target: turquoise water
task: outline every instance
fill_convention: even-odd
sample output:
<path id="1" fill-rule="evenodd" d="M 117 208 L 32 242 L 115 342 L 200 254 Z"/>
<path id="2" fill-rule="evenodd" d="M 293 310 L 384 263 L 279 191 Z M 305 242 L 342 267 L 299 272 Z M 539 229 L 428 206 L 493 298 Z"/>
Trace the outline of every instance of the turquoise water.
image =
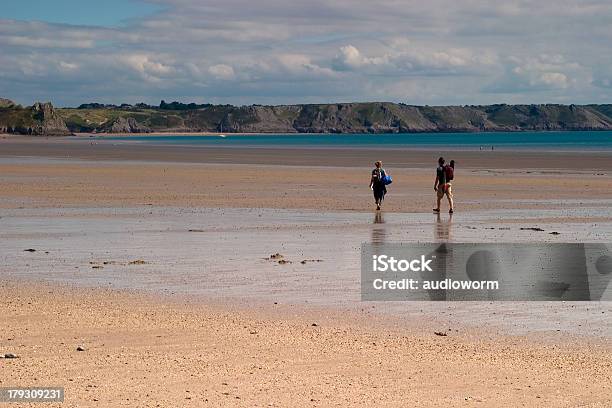
<path id="1" fill-rule="evenodd" d="M 368 134 L 263 134 L 259 135 L 227 134 L 223 137 L 217 136 L 187 136 L 183 135 L 107 137 L 102 138 L 123 141 L 133 141 L 160 144 L 187 145 L 233 146 L 240 147 L 252 146 L 257 147 L 344 147 L 395 147 L 422 148 L 443 146 L 469 150 L 492 149 L 512 150 L 517 149 L 572 150 L 612 150 L 612 131 L 567 131 L 563 132 L 520 132 L 468 133 Z"/>

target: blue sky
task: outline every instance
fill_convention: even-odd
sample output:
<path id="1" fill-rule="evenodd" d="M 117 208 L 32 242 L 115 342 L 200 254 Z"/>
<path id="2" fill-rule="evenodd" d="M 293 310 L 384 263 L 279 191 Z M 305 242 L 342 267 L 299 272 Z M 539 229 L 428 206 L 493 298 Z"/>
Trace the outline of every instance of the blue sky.
<path id="1" fill-rule="evenodd" d="M 144 17 L 162 9 L 161 6 L 134 0 L 114 0 L 94 1 L 72 0 L 3 0 L 3 5 L 0 14 L 3 18 L 18 20 L 78 25 L 105 26 L 110 27 L 128 23 L 130 19 Z"/>
<path id="2" fill-rule="evenodd" d="M 120 1 L 32 0 L 28 2 L 4 0 L 0 13 L 0 95 L 28 105 L 37 100 L 50 100 L 63 107 L 89 102 L 158 104 L 161 99 L 200 102 L 243 104 L 319 103 L 349 101 L 389 101 L 428 105 L 512 103 L 612 103 L 611 5 L 608 0 L 510 0 L 495 2 L 488 0 L 386 0 L 368 1 L 346 0 L 164 0 Z"/>

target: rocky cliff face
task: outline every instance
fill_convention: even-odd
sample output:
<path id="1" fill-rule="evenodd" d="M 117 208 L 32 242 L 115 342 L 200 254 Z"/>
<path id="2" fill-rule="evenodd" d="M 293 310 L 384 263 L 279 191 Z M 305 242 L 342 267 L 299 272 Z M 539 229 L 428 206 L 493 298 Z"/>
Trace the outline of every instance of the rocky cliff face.
<path id="1" fill-rule="evenodd" d="M 67 135 L 71 134 L 62 118 L 58 115 L 56 113 L 51 103 L 42 103 L 38 102 L 33 105 L 31 109 L 33 117 L 39 122 L 29 130 L 29 133 L 35 135 Z"/>
<path id="2" fill-rule="evenodd" d="M 492 122 L 491 130 L 507 130 L 511 131 L 530 130 L 610 130 L 612 123 L 612 118 L 590 106 L 562 105 L 491 105 L 483 108 Z"/>
<path id="3" fill-rule="evenodd" d="M 71 132 L 124 133 L 169 132 L 228 132 L 294 133 L 298 132 L 321 133 L 475 132 L 484 131 L 577 130 L 612 130 L 612 105 L 509 105 L 465 106 L 415 106 L 391 103 L 353 103 L 264 106 L 197 105 L 193 108 L 174 110 L 144 106 L 97 106 L 78 109 L 54 109 L 50 103 L 38 103 L 26 109 L 3 98 L 0 102 L 0 132 L 40 135 L 64 135 Z"/>
<path id="4" fill-rule="evenodd" d="M 67 135 L 71 134 L 67 127 L 65 122 L 61 116 L 56 112 L 51 103 L 36 103 L 31 107 L 24 108 L 11 102 L 11 106 L 7 102 L 4 107 L 0 107 L 0 131 L 4 133 L 12 133 L 32 135 L 43 135 L 47 136 L 56 135 Z"/>
<path id="5" fill-rule="evenodd" d="M 111 125 L 110 130 L 111 133 L 147 133 L 151 131 L 148 127 L 140 125 L 137 120 L 131 117 L 118 117 L 115 122 Z"/>
<path id="6" fill-rule="evenodd" d="M 297 106 L 248 106 L 241 107 L 226 113 L 216 130 L 220 132 L 234 132 L 257 133 L 263 132 L 276 133 L 296 133 L 297 131 L 294 127 L 294 121 L 301 109 Z"/>
<path id="7" fill-rule="evenodd" d="M 612 130 L 612 105 L 499 105 L 477 106 L 414 106 L 391 103 L 343 103 L 339 104 L 324 104 L 265 106 L 257 105 L 236 107 L 227 105 L 212 105 L 188 110 L 138 109 L 115 111 L 120 118 L 96 127 L 95 131 L 129 133 L 153 131 L 164 132 L 203 132 L 320 133 L 472 132 L 487 131 L 572 130 Z M 70 109 L 65 115 L 70 129 L 76 131 L 79 121 L 73 119 L 79 115 L 99 115 L 105 109 Z"/>

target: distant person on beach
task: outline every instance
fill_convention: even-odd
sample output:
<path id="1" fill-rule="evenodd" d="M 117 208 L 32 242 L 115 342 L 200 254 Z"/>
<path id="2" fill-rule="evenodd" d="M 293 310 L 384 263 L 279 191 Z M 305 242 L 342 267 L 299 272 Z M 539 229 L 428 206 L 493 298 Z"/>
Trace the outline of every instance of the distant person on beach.
<path id="1" fill-rule="evenodd" d="M 382 167 L 382 161 L 375 161 L 375 167 L 372 171 L 370 183 L 370 187 L 373 191 L 376 206 L 379 211 L 387 191 L 386 186 L 383 180 L 386 176 L 386 172 Z"/>
<path id="2" fill-rule="evenodd" d="M 445 159 L 441 156 L 438 160 L 438 166 L 436 170 L 436 176 L 434 184 L 434 190 L 436 191 L 437 199 L 437 206 L 432 210 L 436 213 L 440 213 L 440 204 L 445 194 L 449 203 L 449 212 L 451 215 L 454 211 L 452 187 L 451 182 L 454 178 L 454 167 L 455 163 L 452 159 L 449 165 L 445 165 Z"/>

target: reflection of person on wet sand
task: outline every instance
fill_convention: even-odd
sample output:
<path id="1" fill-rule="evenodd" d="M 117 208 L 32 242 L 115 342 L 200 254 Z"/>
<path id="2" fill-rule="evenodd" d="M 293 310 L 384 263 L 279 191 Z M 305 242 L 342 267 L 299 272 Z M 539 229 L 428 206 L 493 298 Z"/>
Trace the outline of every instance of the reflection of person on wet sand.
<path id="1" fill-rule="evenodd" d="M 381 224 L 385 223 L 383 216 L 381 212 L 376 212 L 375 215 L 373 223 L 376 224 Z"/>
<path id="2" fill-rule="evenodd" d="M 450 241 L 452 238 L 451 232 L 452 226 L 452 214 L 450 214 L 448 220 L 442 222 L 441 216 L 438 212 L 436 215 L 436 222 L 434 228 L 434 239 L 438 241 Z"/>
<path id="3" fill-rule="evenodd" d="M 374 218 L 373 222 L 374 226 L 372 229 L 372 243 L 377 244 L 384 244 L 386 236 L 386 231 L 384 226 L 380 225 L 385 223 L 382 212 L 377 211 Z"/>

